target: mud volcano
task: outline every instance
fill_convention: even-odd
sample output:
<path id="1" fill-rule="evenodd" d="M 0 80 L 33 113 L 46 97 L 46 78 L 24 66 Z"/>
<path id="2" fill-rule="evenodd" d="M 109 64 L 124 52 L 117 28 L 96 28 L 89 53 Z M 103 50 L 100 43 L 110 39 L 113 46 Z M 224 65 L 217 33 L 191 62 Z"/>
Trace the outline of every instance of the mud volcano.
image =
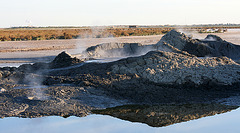
<path id="1" fill-rule="evenodd" d="M 11 67 L 0 68 L 0 74 L 1 86 L 0 99 L 1 117 L 17 116 L 20 117 L 35 117 L 53 115 L 60 115 L 65 117 L 71 115 L 80 116 L 84 116 L 90 113 L 92 109 L 101 109 L 128 104 L 141 104 L 153 105 L 168 104 L 205 103 L 210 104 L 216 102 L 220 99 L 239 94 L 240 69 L 240 65 L 233 60 L 240 58 L 240 54 L 239 46 L 225 41 L 218 37 L 213 35 L 207 36 L 205 40 L 193 39 L 179 32 L 172 30 L 163 37 L 157 44 L 147 45 L 143 45 L 136 43 L 110 43 L 102 44 L 88 48 L 81 55 L 82 59 L 79 59 L 65 52 L 60 53 L 52 62 L 46 63 L 24 64 L 17 68 Z M 105 63 L 89 62 L 88 59 L 101 58 L 107 57 L 125 57 L 119 60 Z M 46 86 L 42 88 L 40 88 L 36 86 Z M 15 89 L 20 86 L 23 89 Z"/>
<path id="2" fill-rule="evenodd" d="M 190 54 L 195 55 L 199 57 L 216 57 L 225 56 L 232 59 L 240 59 L 240 52 L 239 54 L 240 49 L 240 45 L 236 45 L 234 44 L 221 39 L 221 38 L 215 35 L 208 35 L 204 40 L 194 39 L 191 38 L 182 33 L 173 30 L 169 32 L 155 45 L 160 46 L 164 43 L 170 44 L 172 46 L 180 50 L 188 52 Z"/>

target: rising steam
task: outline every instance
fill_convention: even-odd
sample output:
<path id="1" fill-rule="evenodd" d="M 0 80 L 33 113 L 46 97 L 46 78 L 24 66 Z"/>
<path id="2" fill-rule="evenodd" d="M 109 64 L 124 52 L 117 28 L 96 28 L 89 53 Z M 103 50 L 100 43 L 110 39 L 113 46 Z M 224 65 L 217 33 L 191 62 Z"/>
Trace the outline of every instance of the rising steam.
<path id="1" fill-rule="evenodd" d="M 28 73 L 30 74 L 25 75 L 24 80 L 24 82 L 28 84 L 29 87 L 28 88 L 32 89 L 32 92 L 28 95 L 28 99 L 33 100 L 45 100 L 49 99 L 49 98 L 44 92 L 43 88 L 45 88 L 47 87 L 42 84 L 43 83 L 43 79 L 44 79 L 42 75 L 43 71 L 39 71 L 41 70 L 37 71 L 34 75 L 33 73 Z"/>

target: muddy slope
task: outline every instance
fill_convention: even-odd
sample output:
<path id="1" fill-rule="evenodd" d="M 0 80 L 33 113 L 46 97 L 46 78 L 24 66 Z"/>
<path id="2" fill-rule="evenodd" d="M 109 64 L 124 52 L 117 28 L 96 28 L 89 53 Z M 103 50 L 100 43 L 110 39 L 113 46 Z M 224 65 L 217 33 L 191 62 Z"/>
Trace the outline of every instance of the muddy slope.
<path id="1" fill-rule="evenodd" d="M 240 46 L 226 41 L 215 35 L 209 35 L 203 40 L 196 39 L 192 39 L 192 38 L 187 36 L 183 33 L 178 32 L 175 30 L 173 30 L 169 32 L 164 36 L 161 39 L 156 45 L 156 46 L 160 46 L 164 44 L 165 43 L 167 43 L 180 50 L 188 52 L 190 54 L 192 54 L 199 57 L 206 57 L 204 56 L 210 57 L 214 57 L 225 56 L 232 59 L 240 59 Z"/>
<path id="2" fill-rule="evenodd" d="M 99 58 L 120 57 L 138 56 L 143 55 L 150 51 L 159 50 L 163 51 L 172 52 L 180 51 L 199 57 L 216 57 L 225 56 L 232 59 L 240 59 L 240 46 L 226 41 L 215 35 L 208 35 L 204 40 L 194 39 L 193 38 L 186 35 L 175 30 L 172 30 L 162 37 L 158 43 L 149 45 L 143 45 L 139 43 L 105 43 L 90 47 L 85 50 L 82 54 L 83 57 Z"/>
<path id="3" fill-rule="evenodd" d="M 148 51 L 153 50 L 153 46 L 143 45 L 139 43 L 104 43 L 102 44 L 101 44 L 87 48 L 84 52 L 83 50 L 82 56 L 86 57 L 97 58 L 105 58 L 120 57 L 137 56 L 144 54 L 146 54 Z"/>
<path id="4" fill-rule="evenodd" d="M 44 63 L 41 65 L 38 64 L 28 65 L 28 69 L 24 69 L 24 65 L 17 68 L 2 68 L 2 83 L 11 83 L 41 85 L 45 85 L 49 86 L 63 84 L 71 84 L 75 86 L 86 87 L 93 87 L 102 91 L 107 95 L 113 98 L 132 101 L 132 102 L 153 104 L 154 103 L 185 103 L 190 101 L 193 102 L 208 102 L 217 98 L 228 96 L 239 89 L 240 70 L 240 66 L 229 58 L 223 57 L 218 57 L 202 59 L 187 54 L 159 51 L 153 51 L 141 56 L 128 58 L 113 62 L 107 63 L 78 63 L 68 64 L 68 61 L 65 61 L 68 67 L 54 69 L 35 67 L 36 66 L 43 66 L 52 64 L 52 62 L 48 64 Z M 62 53 L 55 58 L 59 58 L 64 54 Z M 70 60 L 75 60 L 74 58 L 70 58 Z M 61 62 L 63 61 L 59 60 L 57 61 Z"/>

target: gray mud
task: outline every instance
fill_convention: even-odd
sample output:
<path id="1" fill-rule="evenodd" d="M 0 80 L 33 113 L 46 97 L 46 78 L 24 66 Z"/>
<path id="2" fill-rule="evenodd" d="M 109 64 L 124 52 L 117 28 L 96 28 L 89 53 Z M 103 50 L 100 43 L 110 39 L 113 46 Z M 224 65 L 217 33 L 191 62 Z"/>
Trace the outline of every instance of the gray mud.
<path id="1" fill-rule="evenodd" d="M 146 46 L 135 43 L 121 44 L 115 49 L 115 44 L 111 45 L 107 44 L 107 50 L 105 50 L 104 44 L 89 48 L 88 55 L 95 55 L 85 58 L 79 59 L 65 52 L 60 53 L 54 60 L 48 63 L 43 63 L 25 64 L 18 67 L 8 67 L 0 68 L 0 76 L 1 84 L 0 99 L 1 117 L 35 117 L 57 115 L 65 117 L 70 116 L 86 116 L 93 110 L 129 104 L 149 105 L 172 104 L 177 105 L 202 103 L 206 104 L 219 103 L 224 103 L 221 99 L 239 95 L 240 82 L 240 65 L 230 58 L 221 56 L 205 58 L 199 58 L 198 54 L 194 54 L 188 51 L 184 51 L 190 42 L 195 41 L 188 38 L 181 38 L 182 37 L 187 37 L 174 31 L 172 31 L 161 41 L 155 45 L 150 45 Z M 119 50 L 128 56 L 134 56 L 111 62 L 102 63 L 96 62 L 91 62 L 95 56 L 99 56 L 99 50 L 109 54 L 114 57 L 114 52 Z M 172 34 L 181 37 L 177 40 L 163 41 Z M 207 48 L 202 48 L 204 54 L 209 52 Z M 180 40 L 179 45 L 173 45 Z M 146 54 L 142 54 L 143 49 L 145 50 Z M 226 43 L 220 40 L 219 43 Z"/>
<path id="2" fill-rule="evenodd" d="M 0 92 L 1 104 L 0 102 L 1 108 L 1 117 L 28 117 L 33 118 L 31 117 L 53 116 L 53 115 L 66 117 L 69 116 L 77 116 L 81 117 L 90 114 L 92 109 L 102 109 L 108 107 L 113 107 L 124 104 L 128 101 L 124 100 L 117 100 L 106 96 L 103 92 L 91 87 L 86 87 L 60 86 L 51 86 L 53 87 L 37 88 L 33 88 L 35 87 L 24 89 L 9 89 L 4 92 Z"/>

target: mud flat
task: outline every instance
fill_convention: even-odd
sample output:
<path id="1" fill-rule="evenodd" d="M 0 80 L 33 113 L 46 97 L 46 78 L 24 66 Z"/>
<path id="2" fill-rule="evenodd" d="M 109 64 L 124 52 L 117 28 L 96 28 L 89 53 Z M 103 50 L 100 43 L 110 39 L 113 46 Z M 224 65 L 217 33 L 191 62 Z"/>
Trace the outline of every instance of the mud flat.
<path id="1" fill-rule="evenodd" d="M 153 44 L 157 42 L 158 42 L 162 35 L 156 35 L 152 36 L 137 36 L 129 37 L 107 38 L 87 38 L 81 39 L 59 40 L 53 40 L 31 41 L 19 41 L 15 42 L 11 41 L 5 42 L 0 42 L 0 52 L 1 60 L 0 58 L 1 63 L 7 63 L 9 62 L 21 64 L 22 63 L 17 63 L 20 62 L 25 61 L 30 62 L 32 63 L 41 61 L 44 62 L 50 61 L 58 54 L 64 50 L 72 54 L 77 54 L 81 52 L 87 48 L 87 47 L 96 45 L 101 43 L 114 42 L 126 42 L 131 43 L 136 42 L 144 44 Z"/>

